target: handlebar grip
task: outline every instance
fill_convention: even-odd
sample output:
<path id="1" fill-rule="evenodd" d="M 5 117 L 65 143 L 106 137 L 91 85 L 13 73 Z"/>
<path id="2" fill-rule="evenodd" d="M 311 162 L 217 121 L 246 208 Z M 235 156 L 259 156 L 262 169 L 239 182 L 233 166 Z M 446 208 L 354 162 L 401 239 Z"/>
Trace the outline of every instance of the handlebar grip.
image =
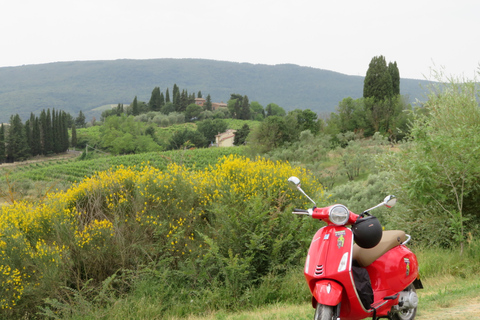
<path id="1" fill-rule="evenodd" d="M 296 208 L 292 211 L 297 212 L 307 213 L 310 211 L 303 209 L 296 209 Z"/>

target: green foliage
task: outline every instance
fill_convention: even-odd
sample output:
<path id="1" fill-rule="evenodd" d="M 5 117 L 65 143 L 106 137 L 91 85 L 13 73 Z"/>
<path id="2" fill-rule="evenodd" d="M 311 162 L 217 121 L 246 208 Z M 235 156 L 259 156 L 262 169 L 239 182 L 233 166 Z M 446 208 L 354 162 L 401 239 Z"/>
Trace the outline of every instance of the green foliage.
<path id="1" fill-rule="evenodd" d="M 208 140 L 206 141 L 214 142 L 215 140 L 215 136 L 226 131 L 228 127 L 227 123 L 225 120 L 221 119 L 216 119 L 212 120 L 208 119 L 201 121 L 197 122 L 197 130 Z"/>
<path id="2" fill-rule="evenodd" d="M 259 121 L 263 121 L 263 120 L 265 117 L 265 112 L 264 108 L 261 104 L 256 101 L 252 101 L 250 105 L 251 114 L 251 118 L 254 120 Z"/>
<path id="3" fill-rule="evenodd" d="M 234 141 L 234 145 L 239 146 L 245 144 L 247 138 L 250 132 L 250 127 L 247 125 L 249 124 L 244 124 L 241 129 L 237 130 L 235 133 Z"/>
<path id="4" fill-rule="evenodd" d="M 139 100 L 149 101 L 153 88 L 158 86 L 169 91 L 169 101 L 171 102 L 172 85 L 175 81 L 184 88 L 203 92 L 209 88 L 212 101 L 227 101 L 231 93 L 241 89 L 252 100 L 257 101 L 264 106 L 273 101 L 282 106 L 300 108 L 308 108 L 315 112 L 332 112 L 335 105 L 346 96 L 357 98 L 362 96 L 363 77 L 345 75 L 329 71 L 291 65 L 279 65 L 275 66 L 194 59 L 152 59 L 148 60 L 130 60 L 65 62 L 4 68 L 0 68 L 0 103 L 2 107 L 1 122 L 8 122 L 10 115 L 18 113 L 22 119 L 27 119 L 32 111 L 37 114 L 43 109 L 52 108 L 61 109 L 73 115 L 78 115 L 81 109 L 85 117 L 82 123 L 77 123 L 77 129 L 82 128 L 94 117 L 99 120 L 102 110 L 98 109 L 99 103 L 112 104 L 130 104 L 136 94 Z M 417 98 L 423 100 L 424 90 L 419 84 L 427 81 L 402 79 L 402 92 L 413 100 Z"/>
<path id="5" fill-rule="evenodd" d="M 317 114 L 309 109 L 304 110 L 296 109 L 288 113 L 288 116 L 295 118 L 298 132 L 301 132 L 307 130 L 311 131 L 315 135 L 319 134 L 320 129 L 319 122 L 317 122 L 317 118 L 318 118 Z"/>
<path id="6" fill-rule="evenodd" d="M 372 97 L 375 101 L 379 101 L 384 100 L 390 98 L 394 96 L 393 91 L 392 73 L 394 74 L 393 70 L 391 72 L 387 64 L 384 56 L 374 56 L 371 61 L 364 80 L 363 95 L 364 98 L 368 98 Z M 390 69 L 394 69 L 395 64 Z"/>
<path id="7" fill-rule="evenodd" d="M 396 61 L 393 63 L 389 62 L 388 66 L 388 70 L 390 74 L 392 81 L 392 86 L 393 96 L 399 95 L 400 93 L 400 76 Z"/>
<path id="8" fill-rule="evenodd" d="M 74 149 L 77 145 L 77 133 L 76 129 L 75 124 L 72 125 L 71 134 L 71 139 L 70 144 Z"/>
<path id="9" fill-rule="evenodd" d="M 328 126 L 326 132 L 334 136 L 339 133 L 344 133 L 350 131 L 360 134 L 366 137 L 373 136 L 377 131 L 388 137 L 393 142 L 401 140 L 409 131 L 408 125 L 412 117 L 412 113 L 408 112 L 412 107 L 406 103 L 404 97 L 398 95 L 389 99 L 376 101 L 374 98 L 361 98 L 355 100 L 349 97 L 342 100 L 338 105 L 336 109 L 337 113 L 332 113 L 329 120 L 327 122 Z"/>
<path id="10" fill-rule="evenodd" d="M 119 117 L 115 116 L 111 116 L 107 118 L 104 124 L 100 129 L 100 138 L 102 142 L 102 147 L 110 152 L 114 154 L 121 154 L 138 153 L 152 151 L 158 151 L 162 148 L 155 142 L 155 138 L 150 135 L 146 135 L 144 127 L 140 122 L 135 121 L 133 116 L 127 116 L 123 114 Z"/>
<path id="11" fill-rule="evenodd" d="M 242 96 L 238 94 L 231 94 L 231 97 L 227 104 L 228 105 L 228 109 L 230 113 L 232 118 L 237 119 L 246 120 L 250 120 L 251 116 L 250 106 L 248 97 L 246 95 Z"/>
<path id="12" fill-rule="evenodd" d="M 334 187 L 330 189 L 332 201 L 345 205 L 353 212 L 360 214 L 365 210 L 383 201 L 386 195 L 393 194 L 393 191 L 389 189 L 388 181 L 389 177 L 389 172 L 381 172 L 377 174 L 371 174 L 364 180 L 353 181 L 340 185 Z M 399 199 L 398 203 L 393 209 L 381 208 L 375 209 L 371 214 L 377 217 L 385 229 L 396 229 L 395 223 L 393 223 L 391 217 L 395 216 L 397 212 L 402 205 L 403 199 Z"/>
<path id="13" fill-rule="evenodd" d="M 250 135 L 247 143 L 254 153 L 263 154 L 281 146 L 286 142 L 293 140 L 295 126 L 290 126 L 284 117 L 276 116 L 270 116 L 265 119 Z"/>
<path id="14" fill-rule="evenodd" d="M 395 171 L 395 182 L 400 193 L 409 199 L 409 206 L 404 219 L 407 221 L 421 217 L 437 226 L 437 232 L 429 232 L 430 242 L 450 246 L 464 243 L 467 229 L 478 234 L 477 226 L 480 219 L 477 208 L 479 195 L 478 180 L 480 176 L 480 168 L 478 160 L 480 156 L 480 130 L 480 112 L 478 98 L 478 85 L 472 81 L 453 78 L 439 86 L 433 87 L 427 103 L 428 116 L 418 115 L 412 127 L 411 142 L 387 163 Z M 424 226 L 417 223 L 411 226 L 417 228 L 414 232 L 420 232 Z"/>
<path id="15" fill-rule="evenodd" d="M 149 108 L 149 110 L 154 111 L 160 111 L 164 104 L 165 104 L 164 97 L 161 92 L 159 87 L 155 87 L 152 92 L 150 100 L 148 104 Z"/>
<path id="16" fill-rule="evenodd" d="M 340 167 L 341 172 L 347 176 L 349 181 L 352 181 L 360 176 L 361 173 L 373 172 L 375 164 L 374 159 L 375 155 L 382 153 L 385 149 L 381 147 L 384 146 L 388 143 L 384 137 L 377 133 L 377 134 L 373 136 L 371 140 L 350 140 L 345 148 L 339 146 L 336 150 L 339 157 L 338 159 L 341 164 Z"/>
<path id="17" fill-rule="evenodd" d="M 86 118 L 83 112 L 80 110 L 77 117 L 75 119 L 75 124 L 78 128 L 82 128 L 85 127 L 86 123 Z"/>
<path id="18" fill-rule="evenodd" d="M 3 124 L 3 122 L 0 126 L 0 163 L 2 163 L 5 161 L 6 157 L 5 138 L 5 128 Z"/>
<path id="19" fill-rule="evenodd" d="M 16 116 L 11 116 L 10 120 L 10 124 L 5 142 L 6 146 L 6 158 L 7 162 L 21 161 L 26 159 L 30 156 L 28 143 L 26 138 L 24 126 L 18 114 L 14 115 Z"/>
<path id="20" fill-rule="evenodd" d="M 252 129 L 257 127 L 260 126 L 261 122 L 260 121 L 250 120 L 227 119 L 223 119 L 226 121 L 227 125 L 227 129 L 232 129 L 239 130 L 246 124 Z"/>
<path id="21" fill-rule="evenodd" d="M 273 116 L 285 116 L 286 114 L 285 110 L 281 107 L 274 103 L 269 103 L 265 109 L 265 115 L 266 117 Z"/>
<path id="22" fill-rule="evenodd" d="M 194 121 L 198 119 L 200 115 L 204 108 L 194 103 L 187 105 L 187 107 L 185 113 L 185 117 L 187 121 Z"/>
<path id="23" fill-rule="evenodd" d="M 177 131 L 170 137 L 169 142 L 167 149 L 170 150 L 181 149 L 185 149 L 194 147 L 201 148 L 208 146 L 208 141 L 202 133 L 197 130 L 190 130 L 186 128 L 182 131 Z"/>
<path id="24" fill-rule="evenodd" d="M 11 274 L 9 270 L 16 270 L 14 280 L 5 279 L 9 289 L 18 289 L 11 304 L 1 303 L 10 308 L 1 315 L 18 318 L 42 306 L 42 315 L 63 318 L 75 313 L 81 315 L 91 308 L 108 306 L 121 295 L 131 292 L 139 284 L 150 283 L 150 288 L 160 289 L 156 296 L 161 298 L 159 307 L 163 315 L 182 315 L 220 309 L 234 309 L 255 304 L 250 293 L 266 279 L 286 274 L 297 265 L 308 246 L 309 239 L 316 228 L 313 219 L 306 223 L 296 216 L 284 213 L 294 206 L 305 206 L 306 202 L 286 185 L 286 179 L 293 174 L 300 177 L 306 190 L 322 204 L 325 196 L 322 187 L 304 170 L 292 167 L 285 163 L 275 163 L 261 159 L 252 160 L 242 157 L 228 157 L 213 166 L 200 170 L 191 170 L 172 163 L 164 172 L 149 165 L 130 168 L 122 166 L 99 173 L 74 185 L 65 192 L 52 194 L 39 205 L 19 202 L 1 209 L 2 251 L 8 253 L 0 258 L 0 265 L 9 267 L 0 270 L 0 277 Z"/>

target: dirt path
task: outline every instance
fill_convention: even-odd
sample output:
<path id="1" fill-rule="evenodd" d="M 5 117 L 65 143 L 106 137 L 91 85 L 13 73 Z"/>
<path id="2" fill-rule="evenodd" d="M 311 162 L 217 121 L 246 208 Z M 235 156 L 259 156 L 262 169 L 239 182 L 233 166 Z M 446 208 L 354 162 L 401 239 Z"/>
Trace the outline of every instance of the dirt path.
<path id="1" fill-rule="evenodd" d="M 65 153 L 52 156 L 38 156 L 29 160 L 17 162 L 9 163 L 4 163 L 0 164 L 0 169 L 7 168 L 11 168 L 19 166 L 27 165 L 40 162 L 49 161 L 64 160 L 72 158 L 79 156 L 82 152 L 80 151 L 73 151 L 73 150 Z"/>

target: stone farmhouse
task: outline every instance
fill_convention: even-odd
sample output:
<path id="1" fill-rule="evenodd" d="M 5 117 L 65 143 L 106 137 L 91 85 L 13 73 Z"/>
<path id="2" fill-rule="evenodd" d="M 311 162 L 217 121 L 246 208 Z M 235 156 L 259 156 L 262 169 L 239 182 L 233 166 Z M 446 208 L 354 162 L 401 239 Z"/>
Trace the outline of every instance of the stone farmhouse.
<path id="1" fill-rule="evenodd" d="M 220 133 L 219 134 L 215 136 L 215 144 L 211 146 L 224 147 L 229 147 L 234 146 L 234 139 L 236 130 L 232 129 L 228 129 L 226 132 Z M 214 111 L 219 109 L 220 108 L 227 108 L 227 104 L 222 102 L 220 103 L 212 103 L 212 110 Z M 195 100 L 195 104 L 203 107 L 206 102 L 207 101 L 203 98 L 196 98 Z"/>
<path id="2" fill-rule="evenodd" d="M 226 132 L 220 133 L 219 134 L 215 136 L 216 141 L 215 142 L 216 146 L 221 147 L 230 147 L 234 146 L 234 139 L 236 130 L 232 129 L 228 129 Z"/>
<path id="3" fill-rule="evenodd" d="M 220 108 L 227 108 L 227 104 L 222 102 L 220 103 L 212 102 L 212 110 L 214 111 L 219 109 Z M 195 104 L 203 107 L 206 102 L 207 101 L 203 98 L 195 98 Z"/>

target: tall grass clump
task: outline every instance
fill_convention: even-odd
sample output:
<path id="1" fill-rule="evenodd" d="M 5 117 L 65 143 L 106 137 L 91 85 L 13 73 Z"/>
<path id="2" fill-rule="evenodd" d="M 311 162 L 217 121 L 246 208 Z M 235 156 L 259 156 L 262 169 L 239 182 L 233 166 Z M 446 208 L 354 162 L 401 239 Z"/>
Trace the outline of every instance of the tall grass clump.
<path id="1" fill-rule="evenodd" d="M 136 313 L 128 296 L 135 296 L 154 305 L 156 313 L 180 316 L 191 313 L 199 314 L 218 309 L 233 309 L 255 305 L 256 290 L 279 289 L 283 284 L 274 277 L 291 277 L 291 268 L 297 268 L 316 226 L 287 213 L 293 207 L 308 207 L 306 201 L 286 185 L 289 176 L 295 175 L 301 178 L 303 188 L 321 204 L 326 198 L 322 185 L 304 169 L 295 168 L 286 162 L 274 162 L 260 158 L 254 159 L 233 155 L 223 157 L 218 164 L 199 170 L 191 169 L 172 163 L 163 171 L 146 163 L 138 167 L 119 166 L 96 174 L 74 185 L 66 191 L 48 194 L 41 203 L 16 202 L 0 210 L 0 280 L 2 284 L 0 295 L 0 316 L 10 318 L 61 318 L 73 315 L 87 315 L 115 304 Z M 286 298 L 274 293 L 265 302 Z"/>

